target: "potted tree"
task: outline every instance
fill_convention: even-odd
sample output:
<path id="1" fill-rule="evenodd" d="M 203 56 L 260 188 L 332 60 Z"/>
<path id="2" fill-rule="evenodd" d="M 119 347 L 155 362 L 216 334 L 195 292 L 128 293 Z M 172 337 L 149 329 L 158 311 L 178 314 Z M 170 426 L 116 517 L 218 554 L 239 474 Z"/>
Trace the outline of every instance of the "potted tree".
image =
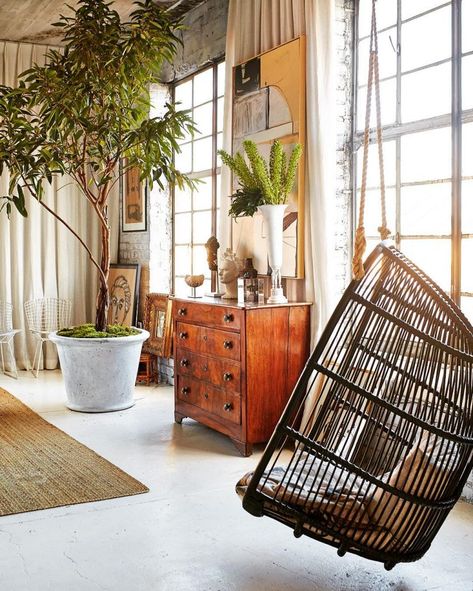
<path id="1" fill-rule="evenodd" d="M 112 189 L 129 169 L 138 167 L 141 178 L 163 187 L 165 183 L 191 184 L 190 180 L 173 166 L 173 152 L 178 149 L 177 140 L 195 129 L 187 113 L 167 104 L 163 116 L 150 118 L 149 84 L 156 80 L 163 61 L 172 59 L 178 40 L 175 31 L 181 26 L 171 15 L 149 0 L 137 1 L 128 21 L 123 22 L 107 0 L 80 0 L 72 16 L 61 16 L 55 26 L 62 28 L 64 48 L 48 52 L 45 66 L 36 65 L 22 74 L 18 88 L 0 87 L 0 172 L 9 169 L 9 195 L 2 197 L 2 208 L 9 215 L 14 207 L 26 217 L 28 196 L 35 198 L 46 210 L 69 229 L 85 248 L 98 274 L 99 286 L 96 303 L 95 323 L 61 335 L 51 335 L 57 345 L 68 396 L 68 406 L 76 410 L 93 411 L 117 410 L 133 405 L 133 390 L 142 342 L 148 337 L 147 332 L 133 329 L 127 334 L 122 327 L 107 327 L 107 313 L 109 304 L 110 232 L 108 209 Z M 73 228 L 43 201 L 44 183 L 51 183 L 54 175 L 67 175 L 76 183 L 99 221 L 101 236 L 101 248 L 98 257 Z M 110 360 L 102 356 L 111 349 L 117 357 Z"/>
<path id="2" fill-rule="evenodd" d="M 272 286 L 268 303 L 284 303 L 288 301 L 283 293 L 281 281 L 281 268 L 283 256 L 283 222 L 288 196 L 294 185 L 297 168 L 302 152 L 302 146 L 297 143 L 294 147 L 288 160 L 280 140 L 275 140 L 271 146 L 269 163 L 266 162 L 259 152 L 256 143 L 247 139 L 243 145 L 247 160 L 244 155 L 238 152 L 233 157 L 223 150 L 219 151 L 223 163 L 229 167 L 238 180 L 239 185 L 235 193 L 231 196 L 232 200 L 229 213 L 233 217 L 252 216 L 259 210 L 268 228 L 268 254 L 269 262 L 272 272 Z"/>

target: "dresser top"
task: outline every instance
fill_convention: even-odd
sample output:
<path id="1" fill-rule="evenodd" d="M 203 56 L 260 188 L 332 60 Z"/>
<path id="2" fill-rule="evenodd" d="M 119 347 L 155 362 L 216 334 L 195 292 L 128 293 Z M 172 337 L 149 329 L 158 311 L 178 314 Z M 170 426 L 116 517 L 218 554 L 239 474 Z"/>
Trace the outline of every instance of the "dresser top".
<path id="1" fill-rule="evenodd" d="M 299 306 L 308 306 L 313 305 L 309 302 L 300 302 L 292 301 L 285 303 L 270 304 L 268 303 L 261 304 L 248 302 L 244 303 L 238 303 L 237 299 L 226 299 L 206 296 L 193 298 L 194 297 L 180 296 L 171 296 L 171 299 L 178 301 L 183 301 L 191 303 L 211 305 L 242 309 L 254 309 Z"/>

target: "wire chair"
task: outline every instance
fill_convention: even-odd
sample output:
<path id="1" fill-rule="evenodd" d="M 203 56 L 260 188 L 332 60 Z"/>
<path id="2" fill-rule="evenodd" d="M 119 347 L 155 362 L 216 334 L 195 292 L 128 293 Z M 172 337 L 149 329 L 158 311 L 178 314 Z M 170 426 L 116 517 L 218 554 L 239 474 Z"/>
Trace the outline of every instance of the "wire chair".
<path id="1" fill-rule="evenodd" d="M 70 323 L 72 302 L 70 300 L 55 298 L 40 298 L 24 302 L 24 308 L 26 317 L 27 325 L 30 331 L 37 339 L 32 370 L 35 377 L 38 377 L 43 355 L 43 343 L 49 340 L 49 333 L 68 326 Z"/>
<path id="2" fill-rule="evenodd" d="M 351 283 L 341 300 L 308 362 L 255 472 L 242 478 L 237 485 L 245 510 L 256 516 L 267 515 L 293 528 L 296 536 L 306 535 L 336 547 L 341 556 L 347 551 L 382 562 L 388 570 L 398 562 L 418 560 L 428 549 L 434 537 L 458 498 L 473 466 L 473 328 L 463 314 L 444 292 L 397 250 L 380 244 L 365 262 L 365 278 Z"/>
<path id="3" fill-rule="evenodd" d="M 13 323 L 12 318 L 13 312 L 13 308 L 12 304 L 0 300 L 0 354 L 2 365 L 2 369 L 3 373 L 7 373 L 5 367 L 4 344 L 10 357 L 12 370 L 11 371 L 15 378 L 18 378 L 18 374 L 13 347 L 13 340 L 15 335 L 22 331 L 19 329 L 13 329 Z"/>

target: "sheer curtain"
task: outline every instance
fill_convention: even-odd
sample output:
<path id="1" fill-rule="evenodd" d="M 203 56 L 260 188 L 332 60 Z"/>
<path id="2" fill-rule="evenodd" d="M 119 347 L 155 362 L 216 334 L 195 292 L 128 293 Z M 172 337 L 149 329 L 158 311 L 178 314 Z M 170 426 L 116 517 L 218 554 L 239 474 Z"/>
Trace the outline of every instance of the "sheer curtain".
<path id="1" fill-rule="evenodd" d="M 331 268 L 334 250 L 333 210 L 335 203 L 335 163 L 336 159 L 335 104 L 335 0 L 230 0 L 226 44 L 226 97 L 232 97 L 232 68 L 235 64 L 290 40 L 302 34 L 306 34 L 307 60 L 306 82 L 307 130 L 305 151 L 306 165 L 305 210 L 305 298 L 313 303 L 311 336 L 313 344 L 329 317 L 334 305 L 334 293 Z M 224 247 L 230 245 L 230 221 L 227 215 L 228 205 L 223 199 L 221 211 L 221 233 L 219 240 Z M 231 101 L 226 100 L 225 110 L 224 148 L 231 152 Z M 231 194 L 230 178 L 227 170 L 222 168 L 222 196 Z"/>
<path id="2" fill-rule="evenodd" d="M 4 211 L 0 215 L 0 299 L 10 302 L 14 305 L 14 327 L 24 329 L 15 339 L 15 354 L 19 368 L 27 368 L 34 351 L 34 342 L 25 325 L 23 303 L 29 299 L 41 297 L 62 297 L 72 300 L 72 322 L 77 323 L 94 320 L 97 283 L 95 270 L 83 248 L 74 237 L 33 199 L 29 198 L 27 202 L 28 217 L 24 218 L 14 210 L 9 221 Z M 69 178 L 58 178 L 50 185 L 46 183 L 45 201 L 72 225 L 91 247 L 94 254 L 99 251 L 100 241 L 99 228 L 87 202 Z M 49 47 L 0 41 L 0 83 L 12 86 L 17 85 L 18 75 L 34 63 L 43 64 Z M 113 229 L 112 251 L 115 261 L 118 250 L 118 187 L 111 200 L 110 215 Z M 53 345 L 47 345 L 44 364 L 46 368 L 57 368 L 57 355 Z M 4 173 L 0 178 L 0 195 L 8 195 L 8 174 Z"/>

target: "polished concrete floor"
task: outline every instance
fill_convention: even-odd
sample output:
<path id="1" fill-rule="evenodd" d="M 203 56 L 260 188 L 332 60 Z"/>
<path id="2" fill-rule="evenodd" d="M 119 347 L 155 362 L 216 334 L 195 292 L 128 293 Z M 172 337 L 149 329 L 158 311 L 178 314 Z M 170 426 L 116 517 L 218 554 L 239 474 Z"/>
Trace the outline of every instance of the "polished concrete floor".
<path id="1" fill-rule="evenodd" d="M 399 565 L 389 573 L 379 564 L 348 555 L 338 559 L 335 549 L 304 538 L 295 539 L 289 529 L 267 518 L 257 519 L 244 512 L 234 491 L 234 485 L 240 475 L 252 468 L 261 450 L 248 459 L 240 457 L 229 440 L 190 420 L 174 425 L 172 389 L 164 386 L 136 387 L 136 405 L 127 411 L 97 415 L 74 413 L 64 408 L 64 392 L 60 372 L 41 372 L 38 380 L 23 371 L 18 381 L 0 374 L 0 386 L 17 396 L 48 420 L 149 486 L 150 492 L 144 495 L 9 516 L 0 517 L 0 591 L 380 591 L 473 591 L 473 506 L 461 501 L 450 515 L 427 555 L 418 563 Z"/>

